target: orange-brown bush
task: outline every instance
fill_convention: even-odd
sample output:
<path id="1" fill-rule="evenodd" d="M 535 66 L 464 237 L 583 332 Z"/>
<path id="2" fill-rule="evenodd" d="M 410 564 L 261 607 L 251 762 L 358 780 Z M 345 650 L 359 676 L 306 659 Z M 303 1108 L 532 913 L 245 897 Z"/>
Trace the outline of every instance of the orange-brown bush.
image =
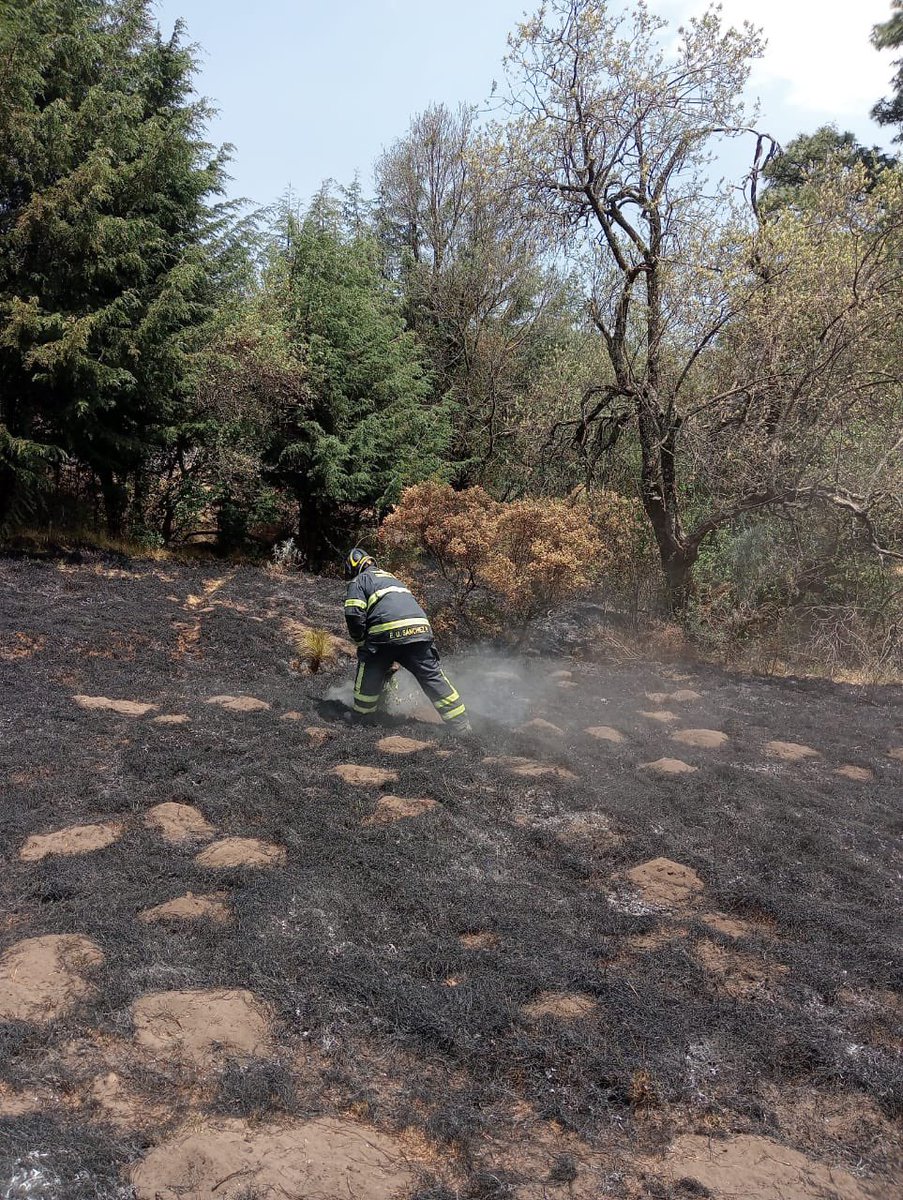
<path id="1" fill-rule="evenodd" d="M 629 556 L 633 514 L 631 503 L 607 492 L 595 497 L 592 506 L 580 496 L 563 499 L 530 499 L 499 503 L 478 486 L 456 492 L 450 486 L 430 481 L 404 490 L 399 504 L 385 521 L 379 534 L 382 547 L 414 573 L 425 561 L 435 566 L 452 589 L 447 609 L 474 629 L 507 631 L 518 638 L 533 619 L 558 607 L 585 591 Z M 440 623 L 448 624 L 448 612 L 439 614 Z"/>

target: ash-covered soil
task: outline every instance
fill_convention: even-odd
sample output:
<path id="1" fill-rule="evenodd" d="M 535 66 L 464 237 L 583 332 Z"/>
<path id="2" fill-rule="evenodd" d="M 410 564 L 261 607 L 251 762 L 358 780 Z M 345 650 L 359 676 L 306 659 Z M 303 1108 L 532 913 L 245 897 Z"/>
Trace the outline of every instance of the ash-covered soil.
<path id="1" fill-rule="evenodd" d="M 901 903 L 903 691 L 738 677 L 699 666 L 607 668 L 535 655 L 512 661 L 484 651 L 445 663 L 475 714 L 476 737 L 458 744 L 422 710 L 369 730 L 345 727 L 324 697 L 352 676 L 353 660 L 344 650 L 316 675 L 296 669 L 294 639 L 305 624 L 341 632 L 342 583 L 225 566 L 0 561 L 0 1197 L 50 1200 L 290 1197 L 551 1198 L 743 1196 L 754 1200 L 897 1197 L 903 1172 L 903 1033 Z"/>

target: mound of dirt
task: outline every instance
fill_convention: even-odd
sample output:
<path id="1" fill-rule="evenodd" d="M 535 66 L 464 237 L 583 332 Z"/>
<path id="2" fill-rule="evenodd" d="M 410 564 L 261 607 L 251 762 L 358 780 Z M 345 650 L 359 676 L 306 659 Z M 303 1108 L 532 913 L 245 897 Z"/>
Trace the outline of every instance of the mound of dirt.
<path id="1" fill-rule="evenodd" d="M 557 725 L 542 718 L 533 718 L 519 727 L 519 732 L 529 733 L 559 737 L 564 736 L 564 730 Z"/>
<path id="2" fill-rule="evenodd" d="M 155 704 L 124 699 L 118 699 L 101 696 L 74 695 L 73 700 L 82 708 L 88 710 L 101 710 L 112 711 L 121 715 L 140 717 L 157 708 Z"/>
<path id="3" fill-rule="evenodd" d="M 513 775 L 528 778 L 540 778 L 546 776 L 550 776 L 565 780 L 574 780 L 578 778 L 573 772 L 556 764 L 544 763 L 535 760 L 517 756 L 510 756 L 494 757 L 490 756 L 483 759 L 484 765 L 499 765 L 504 767 Z"/>
<path id="4" fill-rule="evenodd" d="M 899 761 L 903 761 L 903 747 L 893 747 L 888 750 L 888 754 L 890 757 Z"/>
<path id="5" fill-rule="evenodd" d="M 840 776 L 856 782 L 871 782 L 874 778 L 874 773 L 871 769 L 851 764 L 846 764 L 836 769 L 834 773 Z"/>
<path id="6" fill-rule="evenodd" d="M 671 723 L 680 719 L 678 715 L 668 710 L 659 710 L 653 711 L 639 710 L 639 715 L 643 717 L 657 721 L 661 723 Z"/>
<path id="7" fill-rule="evenodd" d="M 407 755 L 417 753 L 431 748 L 436 744 L 428 741 L 422 741 L 401 736 L 387 736 L 377 741 L 376 748 L 382 752 L 398 755 Z"/>
<path id="8" fill-rule="evenodd" d="M 715 912 L 701 915 L 700 920 L 709 928 L 730 937 L 737 938 L 748 936 L 756 931 L 755 926 L 750 922 L 737 917 Z"/>
<path id="9" fill-rule="evenodd" d="M 319 1118 L 311 1121 L 263 1125 L 233 1119 L 191 1124 L 149 1152 L 131 1172 L 131 1181 L 139 1200 L 238 1200 L 239 1196 L 343 1198 L 347 1200 L 392 1200 L 408 1192 L 415 1181 L 398 1142 L 372 1128 L 330 1118 Z"/>
<path id="10" fill-rule="evenodd" d="M 290 710 L 282 714 L 280 719 L 284 721 L 300 721 L 304 719 L 304 715 L 300 712 L 294 710 Z"/>
<path id="11" fill-rule="evenodd" d="M 564 844 L 573 847 L 585 847 L 598 850 L 611 848 L 620 844 L 622 839 L 612 828 L 611 820 L 606 814 L 591 810 L 584 810 L 536 820 L 530 823 L 533 829 L 549 831 Z"/>
<path id="12" fill-rule="evenodd" d="M 598 1004 L 594 997 L 584 993 L 544 991 L 522 1006 L 521 1012 L 530 1019 L 537 1019 L 551 1017 L 565 1020 L 583 1018 L 593 1014 L 598 1008 Z"/>
<path id="13" fill-rule="evenodd" d="M 229 695 L 217 695 L 207 699 L 206 703 L 219 706 L 229 711 L 244 713 L 267 710 L 271 707 L 269 703 L 258 698 L 246 695 L 233 696 Z"/>
<path id="14" fill-rule="evenodd" d="M 322 746 L 331 739 L 332 735 L 331 731 L 325 728 L 317 726 L 306 727 L 304 731 L 311 744 L 317 747 Z"/>
<path id="15" fill-rule="evenodd" d="M 77 1002 L 91 993 L 94 989 L 84 976 L 86 971 L 103 963 L 104 955 L 94 941 L 79 935 L 46 935 L 27 939 L 14 944 L 0 958 L 0 1020 L 18 1020 L 36 1024 L 48 1023 L 70 1011 Z"/>
<path id="16" fill-rule="evenodd" d="M 153 718 L 153 723 L 163 725 L 173 726 L 187 723 L 191 720 L 187 714 L 164 714 Z"/>
<path id="17" fill-rule="evenodd" d="M 766 961 L 751 954 L 735 950 L 703 938 L 696 947 L 697 956 L 702 964 L 723 992 L 735 999 L 742 999 L 758 993 L 771 992 L 777 987 L 781 977 L 788 973 L 788 968 L 782 964 Z"/>
<path id="18" fill-rule="evenodd" d="M 639 769 L 653 771 L 663 774 L 674 775 L 692 773 L 696 772 L 697 768 L 681 760 L 668 757 L 664 757 L 650 762 L 640 764 Z"/>
<path id="19" fill-rule="evenodd" d="M 620 743 L 624 741 L 624 735 L 618 730 L 613 727 L 607 726 L 594 726 L 586 728 L 585 732 L 598 740 L 607 741 L 613 743 Z"/>
<path id="20" fill-rule="evenodd" d="M 499 944 L 499 936 L 490 931 L 473 931 L 463 933 L 458 936 L 458 941 L 465 949 L 478 951 L 495 949 Z"/>
<path id="21" fill-rule="evenodd" d="M 286 861 L 286 852 L 284 847 L 252 838 L 236 837 L 227 837 L 212 843 L 196 856 L 195 861 L 200 866 L 211 868 L 265 867 L 283 866 Z"/>
<path id="22" fill-rule="evenodd" d="M 145 922 L 151 922 L 172 920 L 176 921 L 209 920 L 215 923 L 225 924 L 232 918 L 229 907 L 221 894 L 202 895 L 197 896 L 189 892 L 184 895 L 145 910 L 139 913 L 139 919 Z"/>
<path id="23" fill-rule="evenodd" d="M 380 788 L 397 781 L 397 773 L 389 769 L 347 763 L 338 765 L 332 768 L 332 773 L 346 783 L 355 786 L 362 786 Z"/>
<path id="24" fill-rule="evenodd" d="M 35 862 L 52 855 L 66 856 L 79 855 L 103 849 L 118 840 L 122 832 L 122 825 L 118 822 L 105 822 L 105 823 L 71 826 L 50 833 L 31 835 L 23 845 L 18 855 L 22 861 Z"/>
<path id="25" fill-rule="evenodd" d="M 164 1059 L 174 1058 L 199 1066 L 206 1066 L 219 1057 L 264 1057 L 270 1050 L 269 1015 L 263 1004 L 248 990 L 234 989 L 215 991 L 192 990 L 164 992 L 143 996 L 133 1003 L 131 1010 L 137 1045 Z"/>
<path id="26" fill-rule="evenodd" d="M 650 904 L 666 908 L 682 906 L 693 900 L 704 888 L 703 882 L 693 869 L 663 857 L 659 857 L 636 866 L 626 871 L 626 877 Z"/>
<path id="27" fill-rule="evenodd" d="M 679 1137 L 669 1150 L 666 1161 L 668 1175 L 674 1181 L 691 1180 L 698 1186 L 709 1189 L 707 1194 L 718 1200 L 741 1197 L 745 1200 L 870 1200 L 869 1194 L 852 1175 L 840 1168 L 821 1164 L 786 1146 L 760 1136 L 742 1135 L 719 1139 L 689 1134 Z"/>
<path id="28" fill-rule="evenodd" d="M 702 699 L 702 697 L 700 693 L 692 689 L 678 689 L 672 692 L 647 692 L 646 697 L 655 704 L 663 704 L 669 701 L 680 702 L 690 702 Z"/>
<path id="29" fill-rule="evenodd" d="M 688 746 L 707 749 L 721 748 L 728 740 L 728 736 L 722 732 L 715 730 L 700 728 L 679 730 L 671 734 L 671 739 Z"/>
<path id="30" fill-rule="evenodd" d="M 386 824 L 400 820 L 419 816 L 437 807 L 437 801 L 431 798 L 404 798 L 391 795 L 385 795 L 380 797 L 373 812 L 362 823 L 367 826 Z"/>
<path id="31" fill-rule="evenodd" d="M 149 809 L 144 816 L 145 825 L 160 834 L 164 841 L 174 845 L 181 845 L 207 840 L 214 836 L 215 830 L 198 809 L 193 806 L 176 802 L 164 802 Z"/>
<path id="32" fill-rule="evenodd" d="M 804 744 L 775 740 L 767 742 L 765 749 L 772 756 L 782 760 L 792 762 L 801 761 L 807 758 L 819 756 L 819 752 Z"/>

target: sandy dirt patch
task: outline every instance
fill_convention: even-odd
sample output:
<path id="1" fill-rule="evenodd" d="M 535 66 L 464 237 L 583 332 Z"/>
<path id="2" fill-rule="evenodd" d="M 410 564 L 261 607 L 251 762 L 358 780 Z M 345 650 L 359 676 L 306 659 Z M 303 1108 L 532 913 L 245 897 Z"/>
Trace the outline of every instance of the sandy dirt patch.
<path id="1" fill-rule="evenodd" d="M 531 1019 L 537 1019 L 549 1017 L 567 1020 L 587 1017 L 597 1011 L 598 1003 L 595 998 L 584 993 L 548 991 L 539 994 L 532 1000 L 522 1006 L 521 1010 L 523 1014 Z"/>
<path id="2" fill-rule="evenodd" d="M 388 824 L 399 820 L 416 817 L 436 808 L 438 803 L 432 798 L 404 798 L 391 795 L 385 795 L 380 798 L 374 810 L 362 823 L 366 826 Z"/>
<path id="3" fill-rule="evenodd" d="M 200 866 L 211 868 L 263 867 L 273 867 L 285 865 L 286 853 L 284 847 L 252 838 L 228 837 L 212 843 L 196 856 L 195 861 Z"/>
<path id="4" fill-rule="evenodd" d="M 423 741 L 401 736 L 387 736 L 377 741 L 376 747 L 379 751 L 397 755 L 407 755 L 417 753 L 431 748 L 436 744 L 429 741 Z"/>
<path id="5" fill-rule="evenodd" d="M 47 1106 L 47 1097 L 37 1092 L 16 1092 L 7 1085 L 0 1082 L 0 1119 L 7 1118 L 16 1118 L 40 1112 Z"/>
<path id="6" fill-rule="evenodd" d="M 741 938 L 756 933 L 757 929 L 754 923 L 734 916 L 718 912 L 701 914 L 700 920 L 710 929 L 734 938 Z"/>
<path id="7" fill-rule="evenodd" d="M 871 782 L 874 778 L 874 774 L 871 769 L 851 764 L 846 764 L 834 770 L 834 774 L 856 782 Z"/>
<path id="8" fill-rule="evenodd" d="M 284 721 L 300 721 L 304 719 L 304 715 L 300 712 L 294 710 L 290 710 L 284 713 L 283 713 L 280 719 Z"/>
<path id="9" fill-rule="evenodd" d="M 49 856 L 70 856 L 84 854 L 104 849 L 118 840 L 122 832 L 122 825 L 118 822 L 105 822 L 103 823 L 72 826 L 45 834 L 33 834 L 27 839 L 19 853 L 19 858 L 24 861 L 35 862 Z"/>
<path id="10" fill-rule="evenodd" d="M 44 649 L 46 642 L 46 637 L 33 637 L 22 632 L 18 632 L 14 634 L 0 636 L 0 660 L 11 662 L 29 658 Z"/>
<path id="11" fill-rule="evenodd" d="M 624 736 L 620 731 L 613 727 L 603 725 L 599 726 L 588 727 L 585 732 L 596 739 L 617 744 L 624 742 Z"/>
<path id="12" fill-rule="evenodd" d="M 397 781 L 397 772 L 387 769 L 355 764 L 345 763 L 332 767 L 332 773 L 344 782 L 353 786 L 360 786 L 380 788 Z"/>
<path id="13" fill-rule="evenodd" d="M 811 757 L 819 757 L 819 752 L 808 746 L 803 744 L 778 740 L 772 740 L 767 743 L 765 748 L 767 753 L 772 756 L 788 762 L 799 762 Z"/>
<path id="14" fill-rule="evenodd" d="M 648 902 L 656 906 L 675 907 L 690 903 L 704 888 L 702 880 L 692 868 L 666 858 L 660 857 L 635 866 L 626 872 L 626 877 Z"/>
<path id="15" fill-rule="evenodd" d="M 165 1106 L 134 1090 L 114 1071 L 95 1077 L 90 1086 L 90 1098 L 102 1112 L 104 1118 L 122 1129 L 131 1129 L 146 1126 L 158 1127 L 168 1114 Z"/>
<path id="16" fill-rule="evenodd" d="M 899 761 L 903 761 L 903 747 L 893 747 L 888 750 L 888 755 L 892 758 Z"/>
<path id="17" fill-rule="evenodd" d="M 231 918 L 231 912 L 223 894 L 195 895 L 189 892 L 184 895 L 145 910 L 139 913 L 139 919 L 145 922 L 152 922 L 172 920 L 177 921 L 208 920 L 221 924 L 227 923 Z"/>
<path id="18" fill-rule="evenodd" d="M 542 718 L 537 717 L 530 720 L 518 727 L 518 731 L 523 733 L 543 735 L 558 737 L 564 736 L 565 732 L 562 728 L 551 722 Z"/>
<path id="19" fill-rule="evenodd" d="M 688 936 L 688 931 L 683 925 L 664 925 L 640 934 L 628 935 L 624 940 L 626 953 L 619 956 L 619 961 L 628 958 L 634 954 L 643 954 L 656 952 L 673 942 L 684 939 Z"/>
<path id="20" fill-rule="evenodd" d="M 123 715 L 138 717 L 143 716 L 157 708 L 156 704 L 125 699 L 119 699 L 100 696 L 74 695 L 73 700 L 80 707 L 87 710 L 110 711 Z"/>
<path id="21" fill-rule="evenodd" d="M 656 705 L 661 705 L 671 701 L 680 703 L 700 700 L 702 697 L 700 693 L 692 689 L 681 688 L 670 692 L 646 692 L 646 698 Z"/>
<path id="22" fill-rule="evenodd" d="M 262 1125 L 231 1119 L 191 1124 L 154 1149 L 133 1169 L 131 1179 L 139 1200 L 236 1200 L 240 1197 L 280 1198 L 299 1197 L 353 1200 L 393 1200 L 409 1192 L 415 1181 L 398 1142 L 372 1128 L 330 1118 L 319 1118 L 311 1121 Z"/>
<path id="23" fill-rule="evenodd" d="M 532 759 L 516 756 L 506 756 L 496 757 L 490 756 L 482 759 L 483 765 L 498 765 L 504 767 L 512 774 L 526 778 L 540 778 L 546 776 L 552 776 L 565 780 L 576 780 L 578 777 L 568 769 L 555 764 L 543 763 Z"/>
<path id="24" fill-rule="evenodd" d="M 682 1135 L 669 1149 L 666 1160 L 667 1171 L 672 1180 L 690 1179 L 710 1190 L 709 1194 L 719 1200 L 741 1197 L 745 1200 L 869 1200 L 869 1194 L 852 1175 L 841 1168 L 823 1165 L 790 1148 L 763 1137 L 747 1135 L 718 1139 L 695 1135 Z"/>
<path id="25" fill-rule="evenodd" d="M 785 965 L 764 960 L 752 954 L 736 950 L 703 938 L 696 947 L 697 957 L 721 990 L 733 998 L 742 999 L 753 995 L 772 992 L 779 984 L 781 977 L 788 974 L 788 969 Z"/>
<path id="26" fill-rule="evenodd" d="M 490 931 L 472 931 L 459 934 L 458 941 L 465 949 L 479 951 L 491 950 L 498 946 L 500 941 L 499 936 Z"/>
<path id="27" fill-rule="evenodd" d="M 623 839 L 612 829 L 611 820 L 606 814 L 590 810 L 584 810 L 531 821 L 531 828 L 551 832 L 562 844 L 575 848 L 602 850 L 618 846 Z"/>
<path id="28" fill-rule="evenodd" d="M 699 728 L 679 730 L 671 734 L 671 739 L 685 745 L 698 748 L 713 749 L 723 746 L 728 740 L 728 736 L 722 732 L 710 729 Z"/>
<path id="29" fill-rule="evenodd" d="M 79 935 L 46 935 L 27 939 L 14 944 L 0 958 L 0 1020 L 18 1020 L 39 1024 L 51 1021 L 67 1013 L 80 1000 L 92 993 L 93 987 L 85 977 L 86 971 L 103 963 L 104 955 L 94 941 Z"/>
<path id="30" fill-rule="evenodd" d="M 640 764 L 639 769 L 653 771 L 660 774 L 673 775 L 695 773 L 698 769 L 682 760 L 668 757 L 663 757 L 657 760 Z"/>
<path id="31" fill-rule="evenodd" d="M 214 836 L 214 828 L 199 810 L 193 806 L 176 802 L 164 802 L 153 807 L 146 812 L 144 818 L 145 825 L 156 832 L 168 843 L 174 845 L 182 845 L 208 840 Z"/>
<path id="32" fill-rule="evenodd" d="M 271 707 L 269 703 L 258 698 L 245 695 L 234 696 L 230 695 L 216 695 L 208 699 L 205 703 L 220 706 L 228 711 L 244 713 L 267 710 Z"/>
<path id="33" fill-rule="evenodd" d="M 188 723 L 190 720 L 189 716 L 185 714 L 163 714 L 153 718 L 153 723 L 161 725 L 174 726 Z"/>
<path id="34" fill-rule="evenodd" d="M 249 991 L 242 989 L 208 991 L 198 990 L 164 992 L 143 996 L 134 1002 L 131 1009 L 136 1041 L 140 1047 L 164 1059 L 172 1057 L 200 1066 L 208 1065 L 216 1057 L 264 1057 L 270 1050 L 269 1014 L 263 1004 Z"/>
<path id="35" fill-rule="evenodd" d="M 678 715 L 669 710 L 639 710 L 639 715 L 646 718 L 665 724 L 674 722 L 680 719 Z"/>
<path id="36" fill-rule="evenodd" d="M 311 745 L 320 748 L 333 737 L 332 732 L 324 727 L 314 726 L 306 727 L 304 731 Z"/>

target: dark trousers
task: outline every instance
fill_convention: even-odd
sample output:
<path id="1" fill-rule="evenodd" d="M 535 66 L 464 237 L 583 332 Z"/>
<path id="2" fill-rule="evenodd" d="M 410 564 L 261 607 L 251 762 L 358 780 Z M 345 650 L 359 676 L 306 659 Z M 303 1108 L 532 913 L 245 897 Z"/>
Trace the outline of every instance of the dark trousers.
<path id="1" fill-rule="evenodd" d="M 363 715 L 375 714 L 394 663 L 398 663 L 412 674 L 443 720 L 452 726 L 467 721 L 466 709 L 456 689 L 441 670 L 439 656 L 432 641 L 421 641 L 398 645 L 365 645 L 358 650 L 358 666 L 354 687 L 354 711 Z"/>

